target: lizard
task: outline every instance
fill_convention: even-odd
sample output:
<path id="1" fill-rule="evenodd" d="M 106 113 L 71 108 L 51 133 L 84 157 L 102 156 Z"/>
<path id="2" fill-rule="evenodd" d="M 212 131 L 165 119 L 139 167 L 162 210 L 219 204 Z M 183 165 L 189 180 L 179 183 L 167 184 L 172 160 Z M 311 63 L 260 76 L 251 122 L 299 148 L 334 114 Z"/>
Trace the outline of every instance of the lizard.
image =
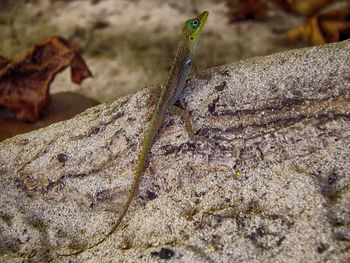
<path id="1" fill-rule="evenodd" d="M 175 58 L 167 78 L 165 85 L 162 86 L 160 93 L 148 125 L 138 156 L 136 169 L 134 174 L 134 178 L 129 192 L 121 213 L 113 227 L 107 234 L 107 235 L 90 247 L 86 247 L 68 255 L 75 255 L 94 247 L 106 240 L 109 236 L 113 234 L 120 224 L 125 216 L 132 201 L 138 189 L 141 179 L 145 172 L 147 166 L 146 164 L 149 153 L 156 138 L 164 122 L 167 113 L 177 114 L 183 117 L 185 125 L 191 139 L 195 137 L 188 112 L 174 105 L 174 104 L 179 98 L 184 88 L 186 80 L 189 76 L 192 64 L 193 55 L 197 46 L 199 38 L 202 32 L 203 27 L 207 19 L 209 12 L 204 10 L 200 15 L 185 22 L 177 49 Z"/>
<path id="2" fill-rule="evenodd" d="M 193 56 L 198 43 L 199 38 L 209 13 L 208 11 L 205 11 L 195 18 L 189 19 L 185 22 L 178 46 L 175 58 L 165 84 L 161 90 L 161 91 L 144 137 L 143 144 L 138 156 L 138 160 L 134 178 L 130 191 L 119 221 L 124 217 L 130 205 L 139 185 L 146 168 L 146 160 L 159 131 L 163 124 L 166 116 L 168 112 L 182 116 L 184 119 L 185 124 L 190 137 L 194 139 L 194 134 L 188 112 L 174 105 L 174 104 L 179 98 L 183 90 L 191 69 Z"/>

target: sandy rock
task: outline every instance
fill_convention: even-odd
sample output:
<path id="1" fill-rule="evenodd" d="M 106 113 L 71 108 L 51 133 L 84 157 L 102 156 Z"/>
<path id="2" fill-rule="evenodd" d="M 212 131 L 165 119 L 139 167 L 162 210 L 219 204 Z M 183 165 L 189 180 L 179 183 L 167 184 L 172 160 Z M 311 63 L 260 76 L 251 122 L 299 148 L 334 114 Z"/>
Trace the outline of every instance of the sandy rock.
<path id="1" fill-rule="evenodd" d="M 286 52 L 210 69 L 206 74 L 188 81 L 181 103 L 191 114 L 193 124 L 199 135 L 211 138 L 206 141 L 190 142 L 180 117 L 168 116 L 150 155 L 149 164 L 137 195 L 121 225 L 105 242 L 76 255 L 71 255 L 101 240 L 109 231 L 118 217 L 132 181 L 136 159 L 150 110 L 148 89 L 144 89 L 130 96 L 92 108 L 74 118 L 37 131 L 18 136 L 0 143 L 0 261 L 17 262 L 21 260 L 79 262 L 164 262 L 164 258 L 176 262 L 349 262 L 350 222 L 350 144 L 349 137 L 350 40 L 341 43 Z"/>

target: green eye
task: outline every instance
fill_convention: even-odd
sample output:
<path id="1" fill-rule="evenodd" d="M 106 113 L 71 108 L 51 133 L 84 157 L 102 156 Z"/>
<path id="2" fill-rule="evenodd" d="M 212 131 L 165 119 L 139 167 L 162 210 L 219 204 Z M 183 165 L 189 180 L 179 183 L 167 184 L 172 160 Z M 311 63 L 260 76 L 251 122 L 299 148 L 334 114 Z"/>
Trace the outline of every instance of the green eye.
<path id="1" fill-rule="evenodd" d="M 193 29 L 197 29 L 199 26 L 199 21 L 195 19 L 193 20 L 192 21 L 191 25 Z"/>
<path id="2" fill-rule="evenodd" d="M 186 21 L 186 25 L 189 30 L 195 30 L 199 27 L 200 23 L 198 20 L 194 19 L 188 19 L 190 20 Z"/>

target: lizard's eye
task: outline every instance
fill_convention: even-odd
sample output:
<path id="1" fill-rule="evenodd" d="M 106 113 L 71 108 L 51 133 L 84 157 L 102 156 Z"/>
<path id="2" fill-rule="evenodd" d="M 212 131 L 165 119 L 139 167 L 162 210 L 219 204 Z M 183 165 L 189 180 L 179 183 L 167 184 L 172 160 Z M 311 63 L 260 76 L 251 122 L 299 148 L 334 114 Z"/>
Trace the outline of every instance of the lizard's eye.
<path id="1" fill-rule="evenodd" d="M 189 68 L 192 64 L 192 60 L 191 59 L 187 59 L 187 62 L 186 60 L 185 65 L 189 66 Z"/>
<path id="2" fill-rule="evenodd" d="M 193 29 L 197 29 L 199 26 L 199 21 L 197 20 L 192 20 L 192 23 L 191 24 Z"/>
<path id="3" fill-rule="evenodd" d="M 194 38 L 191 34 L 191 36 L 189 36 L 189 40 L 192 41 L 194 40 Z"/>
<path id="4" fill-rule="evenodd" d="M 186 25 L 188 29 L 188 30 L 192 31 L 190 30 L 195 30 L 199 27 L 200 23 L 197 19 L 190 19 L 186 21 Z"/>

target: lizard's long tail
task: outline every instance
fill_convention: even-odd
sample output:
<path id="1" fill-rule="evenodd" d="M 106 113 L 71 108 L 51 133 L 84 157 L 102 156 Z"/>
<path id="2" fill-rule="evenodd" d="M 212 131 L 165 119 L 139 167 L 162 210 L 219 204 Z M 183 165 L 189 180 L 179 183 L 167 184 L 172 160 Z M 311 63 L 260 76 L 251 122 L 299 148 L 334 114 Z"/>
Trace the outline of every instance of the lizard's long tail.
<path id="1" fill-rule="evenodd" d="M 136 169 L 134 178 L 132 182 L 128 196 L 122 211 L 120 215 L 109 232 L 100 240 L 92 245 L 84 247 L 80 250 L 67 254 L 59 254 L 59 256 L 68 256 L 75 255 L 79 254 L 100 244 L 105 241 L 108 237 L 112 235 L 119 226 L 125 216 L 132 201 L 138 189 L 141 179 L 144 174 L 146 167 L 146 161 L 153 144 L 164 118 L 164 112 L 163 114 L 159 111 L 156 110 L 152 115 L 152 117 L 150 121 L 142 144 L 142 148 L 139 153 L 138 157 L 138 161 Z"/>

